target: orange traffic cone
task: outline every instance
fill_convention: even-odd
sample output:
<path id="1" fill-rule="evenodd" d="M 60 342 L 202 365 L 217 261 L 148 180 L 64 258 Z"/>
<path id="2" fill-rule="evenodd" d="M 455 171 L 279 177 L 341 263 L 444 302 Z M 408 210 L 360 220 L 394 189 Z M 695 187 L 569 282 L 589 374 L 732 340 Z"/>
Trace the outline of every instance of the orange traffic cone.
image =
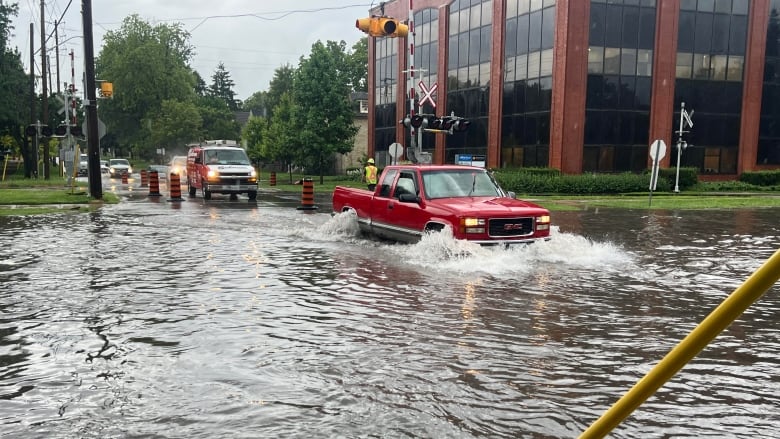
<path id="1" fill-rule="evenodd" d="M 270 173 L 269 186 L 276 186 L 277 182 L 276 172 L 272 172 Z"/>
<path id="2" fill-rule="evenodd" d="M 152 170 L 149 175 L 150 179 L 149 186 L 149 197 L 157 197 L 161 195 L 159 188 L 159 180 L 158 171 Z"/>
<path id="3" fill-rule="evenodd" d="M 141 182 L 140 187 L 148 187 L 149 180 L 148 171 L 146 170 L 141 170 L 140 172 Z"/>
<path id="4" fill-rule="evenodd" d="M 174 172 L 170 174 L 169 178 L 170 192 L 171 197 L 168 201 L 182 201 L 183 199 L 181 196 L 181 189 L 180 178 L 179 174 Z"/>
<path id="5" fill-rule="evenodd" d="M 122 172 L 121 183 L 125 185 L 128 184 L 128 175 L 127 171 Z"/>
<path id="6" fill-rule="evenodd" d="M 310 178 L 304 178 L 303 181 L 301 204 L 297 209 L 300 210 L 314 210 L 318 208 L 318 207 L 314 205 L 314 189 L 313 180 Z"/>

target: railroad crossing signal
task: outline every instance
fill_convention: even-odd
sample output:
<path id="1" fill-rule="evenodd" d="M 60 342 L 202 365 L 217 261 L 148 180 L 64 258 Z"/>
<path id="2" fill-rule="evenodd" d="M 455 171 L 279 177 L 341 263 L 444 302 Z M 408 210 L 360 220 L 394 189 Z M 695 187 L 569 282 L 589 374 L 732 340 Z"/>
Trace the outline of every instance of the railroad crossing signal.
<path id="1" fill-rule="evenodd" d="M 370 36 L 377 37 L 406 37 L 409 32 L 409 27 L 398 20 L 393 18 L 381 16 L 374 16 L 367 18 L 356 19 L 356 27 Z"/>
<path id="2" fill-rule="evenodd" d="M 419 85 L 422 92 L 421 94 L 422 96 L 419 104 L 422 108 L 426 101 L 429 102 L 432 107 L 436 109 L 436 103 L 433 99 L 433 94 L 438 88 L 438 83 L 434 83 L 430 90 L 429 90 L 422 80 L 421 82 L 420 80 Z"/>
<path id="3" fill-rule="evenodd" d="M 421 128 L 426 132 L 442 133 L 451 134 L 458 132 L 465 132 L 469 127 L 471 123 L 469 120 L 452 114 L 449 116 L 437 117 L 433 115 L 417 115 L 405 117 L 400 123 L 410 128 Z"/>

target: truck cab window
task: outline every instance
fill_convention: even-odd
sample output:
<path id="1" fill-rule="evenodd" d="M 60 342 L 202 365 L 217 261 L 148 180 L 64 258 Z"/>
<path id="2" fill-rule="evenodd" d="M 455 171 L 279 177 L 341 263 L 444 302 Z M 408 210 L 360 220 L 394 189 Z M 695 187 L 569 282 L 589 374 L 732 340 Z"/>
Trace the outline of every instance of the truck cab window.
<path id="1" fill-rule="evenodd" d="M 397 198 L 403 194 L 408 194 L 417 195 L 417 191 L 415 182 L 413 174 L 407 173 L 402 173 L 399 178 L 394 192 L 393 197 Z"/>
<path id="2" fill-rule="evenodd" d="M 397 174 L 397 170 L 388 170 L 382 179 L 379 183 L 379 196 L 384 197 L 390 197 L 392 183 L 395 178 Z"/>

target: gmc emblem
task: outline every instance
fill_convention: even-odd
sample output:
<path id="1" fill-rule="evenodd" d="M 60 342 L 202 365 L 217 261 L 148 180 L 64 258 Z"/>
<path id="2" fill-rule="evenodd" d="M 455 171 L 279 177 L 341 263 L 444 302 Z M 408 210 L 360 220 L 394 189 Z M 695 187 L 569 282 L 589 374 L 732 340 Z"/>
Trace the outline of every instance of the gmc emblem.
<path id="1" fill-rule="evenodd" d="M 523 229 L 523 225 L 521 224 L 505 224 L 503 228 L 507 231 L 512 230 L 521 230 Z"/>

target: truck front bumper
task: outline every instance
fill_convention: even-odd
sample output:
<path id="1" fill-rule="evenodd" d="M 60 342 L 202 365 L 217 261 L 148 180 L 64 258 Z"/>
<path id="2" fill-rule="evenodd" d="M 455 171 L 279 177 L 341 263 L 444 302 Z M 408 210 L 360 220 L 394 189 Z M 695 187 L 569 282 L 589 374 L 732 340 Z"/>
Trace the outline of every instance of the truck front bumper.
<path id="1" fill-rule="evenodd" d="M 257 184 L 216 184 L 208 183 L 207 190 L 214 193 L 224 193 L 224 194 L 257 192 L 258 188 Z"/>

